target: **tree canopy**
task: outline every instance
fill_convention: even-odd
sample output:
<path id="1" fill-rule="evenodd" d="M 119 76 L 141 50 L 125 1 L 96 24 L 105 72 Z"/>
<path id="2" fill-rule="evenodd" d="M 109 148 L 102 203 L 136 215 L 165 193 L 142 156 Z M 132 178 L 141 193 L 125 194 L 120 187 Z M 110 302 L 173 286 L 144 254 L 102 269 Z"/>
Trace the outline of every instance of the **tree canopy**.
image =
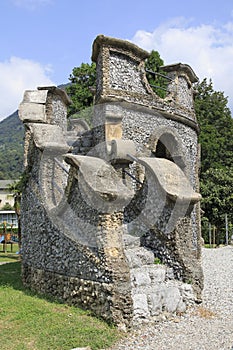
<path id="1" fill-rule="evenodd" d="M 80 112 L 89 107 L 93 105 L 93 90 L 95 90 L 96 82 L 96 63 L 87 64 L 89 63 L 83 63 L 78 67 L 73 68 L 72 72 L 69 77 L 70 83 L 66 86 L 66 90 L 72 101 L 72 105 L 69 107 L 68 114 L 70 117 L 75 116 L 77 117 L 78 112 L 83 118 L 83 113 L 81 114 Z M 167 85 L 166 73 L 162 72 L 160 68 L 164 63 L 157 51 L 152 50 L 150 55 L 145 64 L 146 72 L 148 81 L 155 93 L 161 97 L 165 97 L 166 93 L 165 89 Z M 163 74 L 158 76 L 158 73 Z M 84 113 L 84 118 L 86 117 Z"/>
<path id="2" fill-rule="evenodd" d="M 69 79 L 71 83 L 65 88 L 72 101 L 72 105 L 69 107 L 68 114 L 70 116 L 74 115 L 88 107 L 90 107 L 93 103 L 93 89 L 95 88 L 96 80 L 96 63 L 87 64 L 89 63 L 82 63 L 80 67 L 75 67 L 70 75 Z"/>
<path id="3" fill-rule="evenodd" d="M 149 57 L 148 58 L 145 63 L 145 67 L 146 71 L 147 79 L 153 90 L 157 95 L 163 98 L 166 96 L 167 81 L 166 77 L 166 73 L 161 70 L 161 66 L 163 66 L 164 62 L 157 51 L 153 50 L 152 50 Z"/>
<path id="4" fill-rule="evenodd" d="M 202 204 L 202 208 L 204 211 L 203 220 L 207 219 L 210 223 L 215 225 L 217 229 L 217 234 L 220 235 L 220 231 L 224 232 L 225 215 L 227 214 L 230 222 L 233 223 L 233 214 L 232 210 L 233 204 L 233 197 L 232 193 L 233 181 L 233 126 L 233 121 L 230 110 L 227 105 L 228 101 L 223 92 L 214 91 L 212 80 L 208 82 L 205 78 L 202 82 L 197 85 L 197 95 L 195 101 L 195 108 L 200 130 L 199 141 L 201 145 L 201 171 L 200 178 L 201 192 L 203 197 Z M 202 232 L 207 237 L 207 232 Z"/>
<path id="5" fill-rule="evenodd" d="M 212 80 L 208 83 L 206 78 L 202 82 L 197 85 L 197 95 L 195 101 L 195 108 L 198 121 L 200 128 L 200 135 L 199 139 L 202 149 L 202 158 L 201 167 L 202 173 L 211 168 L 221 168 L 227 166 L 231 166 L 233 162 L 233 140 L 232 136 L 233 130 L 233 121 L 230 110 L 227 106 L 228 101 L 223 92 L 214 91 Z"/>
<path id="6" fill-rule="evenodd" d="M 232 211 L 233 203 L 233 192 L 232 194 L 233 183 L 232 168 L 227 167 L 223 168 L 211 168 L 202 174 L 201 181 L 201 190 L 203 198 L 202 208 L 203 208 L 205 217 L 207 217 L 211 223 L 215 225 L 219 228 L 224 227 L 225 221 L 225 214 L 227 214 L 230 221 L 233 222 L 233 215 Z"/>

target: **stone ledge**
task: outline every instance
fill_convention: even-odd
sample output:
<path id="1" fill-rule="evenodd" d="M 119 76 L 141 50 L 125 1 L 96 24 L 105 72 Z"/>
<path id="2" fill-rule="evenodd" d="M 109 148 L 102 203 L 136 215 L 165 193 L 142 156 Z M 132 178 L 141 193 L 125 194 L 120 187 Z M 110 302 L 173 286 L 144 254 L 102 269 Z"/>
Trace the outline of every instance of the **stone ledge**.
<path id="1" fill-rule="evenodd" d="M 123 40 L 102 35 L 98 35 L 93 43 L 93 46 L 92 61 L 96 62 L 97 60 L 100 49 L 100 46 L 103 45 L 109 46 L 109 49 L 113 48 L 117 48 L 122 49 L 125 51 L 130 51 L 132 52 L 141 59 L 145 59 L 149 57 L 150 54 L 136 45 L 128 41 Z"/>

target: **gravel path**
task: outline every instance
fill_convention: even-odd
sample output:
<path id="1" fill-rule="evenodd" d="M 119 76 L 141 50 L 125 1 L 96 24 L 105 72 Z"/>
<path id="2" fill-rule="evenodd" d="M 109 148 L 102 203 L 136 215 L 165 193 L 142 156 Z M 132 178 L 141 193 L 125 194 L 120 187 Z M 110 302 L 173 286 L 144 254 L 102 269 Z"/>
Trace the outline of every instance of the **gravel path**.
<path id="1" fill-rule="evenodd" d="M 141 349 L 146 350 L 233 350 L 233 246 L 227 246 L 222 248 L 212 249 L 207 249 L 203 248 L 202 257 L 202 262 L 204 274 L 204 278 L 203 303 L 191 310 L 186 314 L 180 317 L 176 316 L 167 321 L 161 323 L 143 327 L 130 333 L 127 337 L 109 350 L 137 350 Z"/>

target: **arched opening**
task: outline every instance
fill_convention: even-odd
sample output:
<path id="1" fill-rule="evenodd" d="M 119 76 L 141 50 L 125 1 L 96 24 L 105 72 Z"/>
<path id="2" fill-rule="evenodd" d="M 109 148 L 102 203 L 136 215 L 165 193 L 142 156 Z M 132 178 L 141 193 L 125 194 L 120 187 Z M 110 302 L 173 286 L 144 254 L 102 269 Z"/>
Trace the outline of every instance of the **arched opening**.
<path id="1" fill-rule="evenodd" d="M 185 165 L 181 151 L 176 138 L 175 137 L 172 133 L 165 132 L 157 139 L 157 143 L 155 139 L 152 146 L 152 157 L 163 158 L 173 162 L 179 166 L 183 171 L 185 167 Z"/>
<path id="2" fill-rule="evenodd" d="M 173 159 L 170 152 L 162 142 L 161 140 L 158 140 L 155 152 L 153 152 L 154 156 L 158 158 L 163 158 L 173 161 Z"/>

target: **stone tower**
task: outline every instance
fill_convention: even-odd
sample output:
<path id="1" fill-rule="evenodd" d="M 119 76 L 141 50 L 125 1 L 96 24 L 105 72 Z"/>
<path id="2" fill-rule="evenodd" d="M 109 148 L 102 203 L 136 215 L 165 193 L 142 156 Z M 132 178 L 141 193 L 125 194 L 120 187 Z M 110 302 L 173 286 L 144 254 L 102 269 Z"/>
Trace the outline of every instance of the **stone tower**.
<path id="1" fill-rule="evenodd" d="M 67 131 L 66 111 L 69 99 L 65 92 L 55 87 L 46 87 L 33 91 L 26 91 L 19 109 L 20 117 L 25 124 L 25 168 L 27 181 L 22 201 L 22 274 L 24 284 L 35 290 L 52 295 L 66 302 L 87 308 L 119 326 L 127 326 L 158 318 L 164 313 L 184 312 L 188 305 L 201 300 L 203 278 L 200 260 L 201 244 L 198 170 L 199 166 L 198 127 L 195 116 L 192 85 L 198 80 L 190 66 L 180 63 L 163 67 L 166 90 L 165 96 L 160 98 L 148 83 L 144 62 L 150 54 L 131 43 L 101 35 L 94 40 L 92 59 L 96 63 L 97 75 L 95 99 L 91 126 L 80 120 L 73 121 Z"/>

